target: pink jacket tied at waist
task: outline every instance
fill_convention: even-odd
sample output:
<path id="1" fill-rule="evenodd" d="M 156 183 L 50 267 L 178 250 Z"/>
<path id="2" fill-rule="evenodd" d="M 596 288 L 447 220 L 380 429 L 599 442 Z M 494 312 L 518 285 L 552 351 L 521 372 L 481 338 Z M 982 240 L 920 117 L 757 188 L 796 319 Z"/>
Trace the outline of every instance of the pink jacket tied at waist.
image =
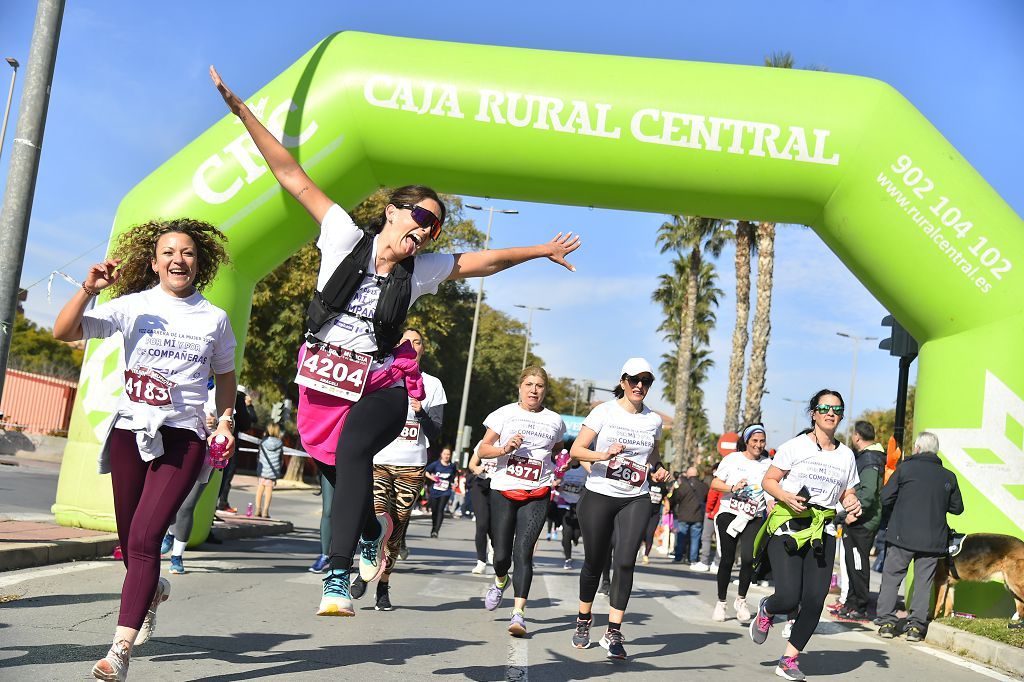
<path id="1" fill-rule="evenodd" d="M 312 457 L 323 464 L 334 465 L 336 460 L 336 449 L 348 414 L 353 402 L 343 398 L 327 394 L 299 385 L 299 401 L 296 422 L 303 448 Z M 363 395 L 382 389 L 390 387 L 403 380 L 409 396 L 418 400 L 425 399 L 424 384 L 414 350 L 407 340 L 393 351 L 393 361 L 380 369 L 370 372 Z M 299 350 L 298 362 L 303 361 L 305 344 Z"/>

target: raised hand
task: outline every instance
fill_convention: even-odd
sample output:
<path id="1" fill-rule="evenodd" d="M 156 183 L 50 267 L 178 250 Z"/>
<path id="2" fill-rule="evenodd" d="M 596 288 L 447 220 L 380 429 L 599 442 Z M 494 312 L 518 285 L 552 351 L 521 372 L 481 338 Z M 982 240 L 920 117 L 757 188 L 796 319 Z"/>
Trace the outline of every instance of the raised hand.
<path id="1" fill-rule="evenodd" d="M 241 116 L 241 109 L 245 106 L 243 101 L 225 84 L 216 69 L 211 65 L 209 71 L 212 80 L 215 86 L 220 93 L 231 112 L 237 116 Z"/>
<path id="2" fill-rule="evenodd" d="M 121 259 L 108 259 L 100 263 L 91 266 L 83 283 L 84 286 L 95 291 L 100 291 L 112 285 L 119 279 L 120 275 L 116 268 L 121 263 Z"/>
<path id="3" fill-rule="evenodd" d="M 566 233 L 559 232 L 547 245 L 550 251 L 547 257 L 553 262 L 561 265 L 571 271 L 575 272 L 575 267 L 566 261 L 566 256 L 576 250 L 581 246 L 581 241 L 579 235 L 574 236 L 572 232 Z"/>

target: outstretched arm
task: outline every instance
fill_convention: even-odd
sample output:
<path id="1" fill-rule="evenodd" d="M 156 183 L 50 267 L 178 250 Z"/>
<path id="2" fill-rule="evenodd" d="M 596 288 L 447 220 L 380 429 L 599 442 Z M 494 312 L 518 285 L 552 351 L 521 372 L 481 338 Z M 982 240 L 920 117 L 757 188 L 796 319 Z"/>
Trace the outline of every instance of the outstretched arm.
<path id="1" fill-rule="evenodd" d="M 454 267 L 447 280 L 455 280 L 476 277 L 486 277 L 532 259 L 544 257 L 574 272 L 576 268 L 566 261 L 566 256 L 576 250 L 581 244 L 579 236 L 568 233 L 564 234 L 560 232 L 549 242 L 534 246 L 480 251 L 456 254 Z"/>
<path id="2" fill-rule="evenodd" d="M 214 67 L 210 66 L 210 76 L 231 112 L 238 116 L 275 177 L 284 189 L 290 193 L 312 216 L 320 224 L 333 202 L 312 181 L 299 164 L 278 139 L 274 137 L 250 110 L 243 100 L 236 95 L 227 87 Z"/>

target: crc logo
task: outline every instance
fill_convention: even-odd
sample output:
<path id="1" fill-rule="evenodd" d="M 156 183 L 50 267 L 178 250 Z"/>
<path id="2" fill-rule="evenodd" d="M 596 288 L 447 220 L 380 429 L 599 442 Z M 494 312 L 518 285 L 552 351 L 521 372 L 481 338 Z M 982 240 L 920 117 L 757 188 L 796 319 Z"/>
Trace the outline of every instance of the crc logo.
<path id="1" fill-rule="evenodd" d="M 198 197 L 209 204 L 221 204 L 230 200 L 246 185 L 251 184 L 267 172 L 267 166 L 247 132 L 244 132 L 223 148 L 222 152 L 210 156 L 199 166 L 192 178 L 192 187 Z M 288 113 L 299 110 L 292 99 L 287 99 L 274 108 L 264 121 L 264 116 L 269 98 L 261 98 L 255 106 L 250 103 L 250 109 L 266 126 L 269 131 L 287 148 L 295 148 L 305 143 L 317 132 L 318 124 L 312 120 L 298 136 L 284 134 L 284 126 Z M 240 121 L 235 117 L 234 124 L 241 125 Z"/>

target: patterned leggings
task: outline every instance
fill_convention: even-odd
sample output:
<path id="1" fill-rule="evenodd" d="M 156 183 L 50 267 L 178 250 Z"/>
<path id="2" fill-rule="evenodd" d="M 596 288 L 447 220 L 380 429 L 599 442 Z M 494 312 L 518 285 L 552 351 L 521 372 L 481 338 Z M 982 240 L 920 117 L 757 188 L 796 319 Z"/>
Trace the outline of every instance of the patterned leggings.
<path id="1" fill-rule="evenodd" d="M 373 467 L 373 493 L 374 513 L 379 515 L 386 512 L 392 517 L 394 529 L 388 542 L 385 565 L 384 576 L 390 576 L 400 549 L 404 542 L 412 508 L 423 483 L 425 467 L 421 466 L 375 465 Z"/>

